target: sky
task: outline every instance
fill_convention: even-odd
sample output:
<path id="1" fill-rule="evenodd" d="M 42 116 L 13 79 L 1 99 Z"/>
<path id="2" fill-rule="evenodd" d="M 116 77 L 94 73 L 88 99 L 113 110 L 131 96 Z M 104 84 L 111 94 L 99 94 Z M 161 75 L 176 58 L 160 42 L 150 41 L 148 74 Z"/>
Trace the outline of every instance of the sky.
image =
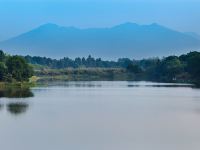
<path id="1" fill-rule="evenodd" d="M 200 34 L 200 0 L 72 0 L 5 0 L 0 0 L 0 41 L 13 37 L 46 23 L 54 23 L 63 26 L 73 26 L 81 28 L 100 27 L 109 27 L 123 23 L 127 22 L 131 22 L 141 24 L 146 24 L 157 23 L 176 30 L 183 32 L 195 32 Z"/>

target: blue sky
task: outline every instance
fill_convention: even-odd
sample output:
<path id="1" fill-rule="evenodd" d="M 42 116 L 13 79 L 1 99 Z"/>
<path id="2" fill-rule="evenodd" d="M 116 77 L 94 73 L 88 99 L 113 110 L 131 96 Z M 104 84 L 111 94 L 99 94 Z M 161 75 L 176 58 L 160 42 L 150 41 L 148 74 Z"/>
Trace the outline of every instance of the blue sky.
<path id="1" fill-rule="evenodd" d="M 186 32 L 190 31 L 200 34 L 200 0 L 131 0 L 72 0 L 74 1 L 68 0 L 0 0 L 0 41 L 27 31 L 38 26 L 42 24 L 49 23 L 54 23 L 65 26 L 74 26 L 82 28 L 95 27 L 107 27 L 126 22 L 132 22 L 140 24 L 150 24 L 155 22 L 162 25 L 166 26 L 179 31 Z"/>

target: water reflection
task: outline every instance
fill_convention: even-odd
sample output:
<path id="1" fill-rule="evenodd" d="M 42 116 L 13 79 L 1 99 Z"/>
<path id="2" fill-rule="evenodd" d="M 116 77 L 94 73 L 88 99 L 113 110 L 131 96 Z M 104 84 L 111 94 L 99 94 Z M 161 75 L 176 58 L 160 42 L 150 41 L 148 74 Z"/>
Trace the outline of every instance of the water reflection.
<path id="1" fill-rule="evenodd" d="M 128 84 L 127 87 L 189 87 L 193 88 L 196 87 L 192 84 L 184 84 L 170 83 L 150 83 L 148 84 Z"/>
<path id="2" fill-rule="evenodd" d="M 11 87 L 7 88 L 0 88 L 0 98 L 12 98 L 11 103 L 9 99 L 2 99 L 0 102 L 0 110 L 6 109 L 10 114 L 17 115 L 25 113 L 29 107 L 29 106 L 28 102 L 23 99 L 23 101 L 22 101 L 17 98 L 26 98 L 33 97 L 34 95 L 29 88 L 23 88 L 17 87 L 19 88 L 14 87 Z M 15 99 L 16 98 L 18 99 Z"/>
<path id="3" fill-rule="evenodd" d="M 61 87 L 78 88 L 110 88 L 108 87 L 114 88 L 112 87 L 119 88 L 117 87 L 122 88 L 129 87 L 127 88 L 138 87 L 186 87 L 195 88 L 196 86 L 192 84 L 180 83 L 156 83 L 152 82 L 136 81 L 125 81 L 127 82 L 121 81 L 114 81 L 116 82 L 108 81 L 73 81 L 61 82 L 57 81 L 51 82 L 44 81 L 46 82 L 40 82 L 40 86 L 38 87 Z"/>
<path id="4" fill-rule="evenodd" d="M 7 104 L 7 108 L 8 112 L 10 112 L 12 114 L 17 115 L 22 114 L 26 112 L 29 106 L 28 103 L 20 102 L 14 102 L 16 103 L 11 103 Z"/>
<path id="5" fill-rule="evenodd" d="M 7 106 L 5 107 L 7 111 L 8 113 L 9 111 L 9 113 L 14 115 L 18 115 L 26 113 L 29 107 L 29 104 L 26 102 L 13 102 L 6 104 L 0 103 L 0 111 L 4 109 L 4 106 Z"/>
<path id="6" fill-rule="evenodd" d="M 101 82 L 93 81 L 71 81 L 67 82 L 69 81 L 63 82 L 56 81 L 52 82 L 44 81 L 40 81 L 40 86 L 42 87 L 46 86 L 47 87 L 58 86 L 71 87 L 69 88 L 76 87 L 82 87 L 80 88 L 89 87 L 91 88 L 96 87 L 102 87 L 102 83 Z"/>
<path id="7" fill-rule="evenodd" d="M 1 87 L 0 92 L 0 99 L 1 97 L 14 98 L 23 98 L 32 97 L 34 96 L 30 89 L 28 88 L 4 88 L 2 89 Z"/>
<path id="8" fill-rule="evenodd" d="M 3 104 L 0 103 L 0 112 L 3 108 Z"/>
<path id="9" fill-rule="evenodd" d="M 120 150 L 124 149 L 129 150 L 133 149 L 148 150 L 200 150 L 200 132 L 199 128 L 200 124 L 200 90 L 187 87 L 170 87 L 177 86 L 172 84 L 140 82 L 67 82 L 59 85 L 44 87 L 35 87 L 30 90 L 34 93 L 34 98 L 0 98 L 1 109 L 0 114 L 0 140 L 2 150 L 20 150 L 27 147 L 30 150 L 80 149 L 95 150 L 108 149 Z M 158 85 L 163 88 L 157 88 Z M 91 88 L 86 88 L 92 86 Z"/>

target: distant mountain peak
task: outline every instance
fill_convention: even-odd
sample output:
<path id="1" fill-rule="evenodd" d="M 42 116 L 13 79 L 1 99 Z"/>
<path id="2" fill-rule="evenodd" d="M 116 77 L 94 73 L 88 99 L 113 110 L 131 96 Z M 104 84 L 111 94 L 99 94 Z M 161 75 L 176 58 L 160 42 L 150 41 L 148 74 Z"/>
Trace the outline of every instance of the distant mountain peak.
<path id="1" fill-rule="evenodd" d="M 145 25 L 144 26 L 155 29 L 162 30 L 173 30 L 171 29 L 157 23 L 151 23 L 153 24 Z"/>
<path id="2" fill-rule="evenodd" d="M 42 25 L 35 29 L 46 29 L 50 30 L 59 29 L 76 29 L 74 30 L 80 29 L 73 26 L 62 26 L 52 23 L 47 23 Z"/>
<path id="3" fill-rule="evenodd" d="M 121 26 L 138 26 L 138 24 L 137 23 L 129 22 L 124 22 L 126 23 L 122 23 Z"/>
<path id="4" fill-rule="evenodd" d="M 149 24 L 152 26 L 160 26 L 162 25 L 158 25 L 160 24 L 153 22 L 155 23 Z"/>
<path id="5" fill-rule="evenodd" d="M 130 28 L 134 28 L 144 26 L 144 27 L 148 26 L 153 27 L 158 27 L 165 28 L 157 23 L 154 23 L 146 25 L 140 25 L 136 23 L 130 22 L 126 22 L 112 27 L 110 28 L 128 28 L 126 29 Z M 79 29 L 79 28 L 72 26 L 60 26 L 54 23 L 45 23 L 47 24 L 43 24 L 38 27 L 38 29 L 54 29 L 58 28 L 73 29 Z M 97 28 L 86 28 L 89 29 L 99 29 Z"/>
<path id="6" fill-rule="evenodd" d="M 115 26 L 112 28 L 120 28 L 127 27 L 125 28 L 130 27 L 138 27 L 139 25 L 135 23 L 129 22 L 125 22 L 127 23 L 123 23 Z"/>
<path id="7" fill-rule="evenodd" d="M 122 28 L 130 29 L 134 28 L 137 29 L 141 27 L 145 28 L 147 27 L 150 28 L 148 27 L 152 28 L 155 28 L 160 29 L 158 28 L 162 29 L 160 28 L 165 29 L 169 29 L 157 23 L 147 24 L 141 25 L 136 23 L 128 22 L 127 22 L 113 27 L 114 28 L 119 28 L 124 29 Z"/>
<path id="8" fill-rule="evenodd" d="M 45 23 L 47 24 L 43 24 L 38 27 L 39 28 L 56 28 L 60 27 L 56 24 L 52 23 Z"/>
<path id="9" fill-rule="evenodd" d="M 189 50 L 198 50 L 200 47 L 200 41 L 197 37 L 192 34 L 193 36 L 173 30 L 161 25 L 154 23 L 146 25 L 142 25 L 129 22 L 127 22 L 122 24 L 107 28 L 92 28 L 82 29 L 74 27 L 65 27 L 57 25 L 58 24 L 48 23 L 44 24 L 30 31 L 15 37 L 2 42 L 0 42 L 0 49 L 4 49 L 11 54 L 36 55 L 52 57 L 61 57 L 65 56 L 70 57 L 83 56 L 87 56 L 90 54 L 94 56 L 100 57 L 115 58 L 120 57 L 139 58 L 155 56 L 166 56 L 169 54 L 178 54 L 187 52 Z"/>

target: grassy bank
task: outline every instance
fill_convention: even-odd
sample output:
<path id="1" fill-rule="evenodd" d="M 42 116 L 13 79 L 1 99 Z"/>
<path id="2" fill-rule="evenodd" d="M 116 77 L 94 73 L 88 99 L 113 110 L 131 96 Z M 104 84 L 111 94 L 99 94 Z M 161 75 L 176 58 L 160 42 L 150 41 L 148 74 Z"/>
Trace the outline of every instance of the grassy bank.
<path id="1" fill-rule="evenodd" d="M 58 80 L 65 81 L 100 81 L 98 80 L 105 81 L 111 81 L 115 80 L 116 81 L 133 80 L 137 80 L 139 79 L 138 75 L 131 73 L 127 72 L 127 70 L 122 68 L 69 68 L 65 69 L 47 69 L 39 70 L 35 71 L 36 76 L 39 76 L 38 81 L 54 81 Z"/>
<path id="2" fill-rule="evenodd" d="M 34 84 L 36 83 L 26 82 L 11 82 L 13 83 L 7 82 L 0 82 L 0 88 L 16 87 L 25 88 L 31 87 L 36 85 Z"/>
<path id="3" fill-rule="evenodd" d="M 27 88 L 35 86 L 37 81 L 39 78 L 35 76 L 32 77 L 28 80 L 30 81 L 16 82 L 18 81 L 8 82 L 0 82 L 0 88 L 13 88 L 11 87 L 16 88 L 14 87 L 19 88 Z"/>

